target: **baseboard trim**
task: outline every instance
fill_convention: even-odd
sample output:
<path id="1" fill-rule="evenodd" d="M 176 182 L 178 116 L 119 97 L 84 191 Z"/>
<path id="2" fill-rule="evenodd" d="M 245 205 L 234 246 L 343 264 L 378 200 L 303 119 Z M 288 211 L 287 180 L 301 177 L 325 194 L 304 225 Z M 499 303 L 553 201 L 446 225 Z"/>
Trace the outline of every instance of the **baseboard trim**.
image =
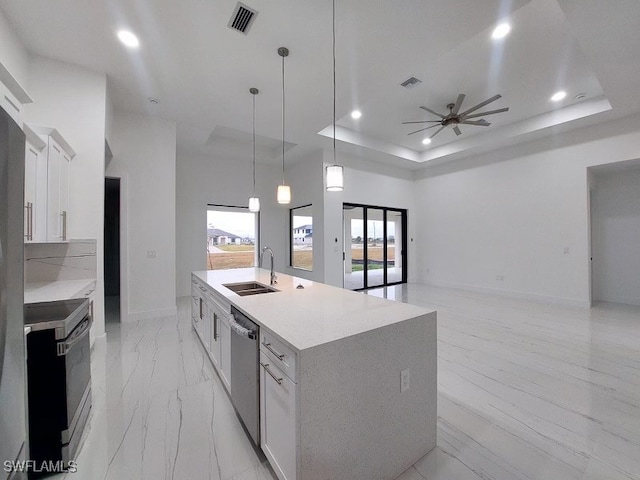
<path id="1" fill-rule="evenodd" d="M 584 308 L 590 308 L 590 303 L 588 299 L 585 300 L 551 296 L 532 293 L 478 286 L 474 285 L 449 282 L 430 279 L 425 281 L 425 284 L 437 287 L 450 288 L 502 296 L 532 301 L 539 303 L 562 305 Z"/>
<path id="2" fill-rule="evenodd" d="M 162 309 L 145 311 L 137 312 L 130 312 L 122 319 L 122 323 L 136 322 L 141 320 L 145 320 L 153 318 L 161 318 L 166 317 L 173 316 L 177 315 L 177 306 Z"/>

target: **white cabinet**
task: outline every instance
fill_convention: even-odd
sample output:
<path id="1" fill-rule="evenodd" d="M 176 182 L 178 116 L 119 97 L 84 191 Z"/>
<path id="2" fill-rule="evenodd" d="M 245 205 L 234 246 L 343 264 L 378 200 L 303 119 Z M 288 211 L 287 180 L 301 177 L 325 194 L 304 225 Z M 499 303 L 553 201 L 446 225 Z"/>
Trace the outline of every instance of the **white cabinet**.
<path id="1" fill-rule="evenodd" d="M 230 390 L 231 372 L 231 330 L 228 317 L 226 315 L 219 318 L 219 342 L 221 351 L 220 360 L 220 367 L 219 372 L 228 390 Z"/>
<path id="2" fill-rule="evenodd" d="M 56 129 L 52 128 L 25 124 L 24 128 L 27 139 L 25 170 L 25 195 L 26 199 L 25 208 L 25 225 L 28 229 L 25 237 L 27 241 L 52 242 L 63 242 L 68 240 L 70 179 L 71 161 L 75 155 L 74 151 Z"/>
<path id="3" fill-rule="evenodd" d="M 214 366 L 219 370 L 221 367 L 221 347 L 219 335 L 220 312 L 211 296 L 208 299 L 208 306 L 211 323 L 211 327 L 209 340 L 209 346 L 208 350 Z"/>
<path id="4" fill-rule="evenodd" d="M 226 300 L 215 294 L 212 288 L 192 275 L 192 317 L 193 325 L 210 359 L 226 388 L 230 391 L 231 369 L 231 331 L 229 323 L 230 305 Z"/>
<path id="5" fill-rule="evenodd" d="M 209 350 L 211 359 L 218 373 L 226 387 L 230 390 L 231 366 L 231 330 L 229 324 L 230 306 L 217 297 L 212 291 L 209 295 L 209 306 L 212 316 L 211 342 Z"/>
<path id="6" fill-rule="evenodd" d="M 261 446 L 270 463 L 280 480 L 296 480 L 296 471 L 297 443 L 296 438 L 296 385 L 265 352 L 261 345 L 260 356 L 260 422 Z"/>
<path id="7" fill-rule="evenodd" d="M 26 138 L 25 159 L 25 225 L 24 229 L 25 235 L 25 242 L 46 242 L 46 224 L 47 160 L 46 143 L 30 128 L 25 123 L 24 130 Z"/>

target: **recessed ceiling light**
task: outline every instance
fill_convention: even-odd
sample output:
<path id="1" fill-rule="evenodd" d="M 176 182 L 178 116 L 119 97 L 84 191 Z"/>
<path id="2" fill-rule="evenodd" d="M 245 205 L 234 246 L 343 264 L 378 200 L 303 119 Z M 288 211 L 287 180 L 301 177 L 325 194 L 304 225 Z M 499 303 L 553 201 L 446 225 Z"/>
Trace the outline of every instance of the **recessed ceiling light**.
<path id="1" fill-rule="evenodd" d="M 510 24 L 506 23 L 501 23 L 503 24 L 499 24 L 493 31 L 492 34 L 492 38 L 495 39 L 501 39 L 505 37 L 510 33 L 511 29 L 511 28 Z"/>
<path id="2" fill-rule="evenodd" d="M 427 137 L 428 138 L 423 139 L 422 142 L 424 145 L 428 145 L 430 144 L 432 140 L 431 139 Z"/>
<path id="3" fill-rule="evenodd" d="M 557 91 L 550 99 L 551 101 L 556 102 L 563 100 L 566 96 L 567 95 L 565 91 Z"/>
<path id="4" fill-rule="evenodd" d="M 139 41 L 137 36 L 131 32 L 126 30 L 120 30 L 117 34 L 120 41 L 126 46 L 130 48 L 135 48 L 139 47 Z"/>
<path id="5" fill-rule="evenodd" d="M 362 114 L 359 110 L 355 110 L 351 112 L 351 116 L 353 119 L 357 119 L 361 118 Z"/>

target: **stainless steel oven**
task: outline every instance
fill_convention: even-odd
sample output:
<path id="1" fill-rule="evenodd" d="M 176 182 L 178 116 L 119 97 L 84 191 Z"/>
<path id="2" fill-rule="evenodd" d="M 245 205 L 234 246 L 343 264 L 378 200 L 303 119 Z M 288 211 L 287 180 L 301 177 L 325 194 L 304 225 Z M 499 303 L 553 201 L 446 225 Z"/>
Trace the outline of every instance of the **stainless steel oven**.
<path id="1" fill-rule="evenodd" d="M 87 299 L 72 299 L 62 301 L 31 304 L 25 305 L 25 326 L 31 327 L 31 332 L 27 337 L 28 406 L 30 459 L 38 463 L 46 461 L 62 461 L 67 463 L 75 458 L 80 439 L 91 408 L 90 340 L 89 333 L 92 322 L 92 306 Z"/>

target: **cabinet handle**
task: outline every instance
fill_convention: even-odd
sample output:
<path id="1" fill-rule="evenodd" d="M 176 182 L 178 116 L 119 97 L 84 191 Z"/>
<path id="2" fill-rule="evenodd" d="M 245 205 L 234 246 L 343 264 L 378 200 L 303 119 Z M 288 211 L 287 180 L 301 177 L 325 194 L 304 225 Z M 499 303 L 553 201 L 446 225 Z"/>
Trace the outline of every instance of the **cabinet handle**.
<path id="1" fill-rule="evenodd" d="M 263 364 L 261 361 L 260 363 L 261 365 L 270 376 L 280 385 L 282 384 L 283 378 L 279 378 L 268 368 L 269 366 L 269 364 Z"/>
<path id="2" fill-rule="evenodd" d="M 27 202 L 27 205 L 25 206 L 26 214 L 26 232 L 25 236 L 27 241 L 33 240 L 33 205 L 31 202 Z"/>
<path id="3" fill-rule="evenodd" d="M 201 298 L 199 298 L 199 316 L 200 320 L 202 320 L 203 314 L 203 299 Z"/>
<path id="4" fill-rule="evenodd" d="M 281 354 L 276 351 L 271 347 L 271 343 L 267 343 L 263 341 L 263 346 L 264 346 L 281 361 L 283 361 L 285 357 L 285 355 L 283 354 Z"/>
<path id="5" fill-rule="evenodd" d="M 214 328 L 214 341 L 217 341 L 218 337 L 219 337 L 218 332 L 217 323 L 218 325 L 218 317 L 216 313 L 214 312 L 213 318 Z"/>
<path id="6" fill-rule="evenodd" d="M 67 240 L 67 211 L 63 211 L 61 215 L 62 215 L 62 240 L 65 241 Z"/>

